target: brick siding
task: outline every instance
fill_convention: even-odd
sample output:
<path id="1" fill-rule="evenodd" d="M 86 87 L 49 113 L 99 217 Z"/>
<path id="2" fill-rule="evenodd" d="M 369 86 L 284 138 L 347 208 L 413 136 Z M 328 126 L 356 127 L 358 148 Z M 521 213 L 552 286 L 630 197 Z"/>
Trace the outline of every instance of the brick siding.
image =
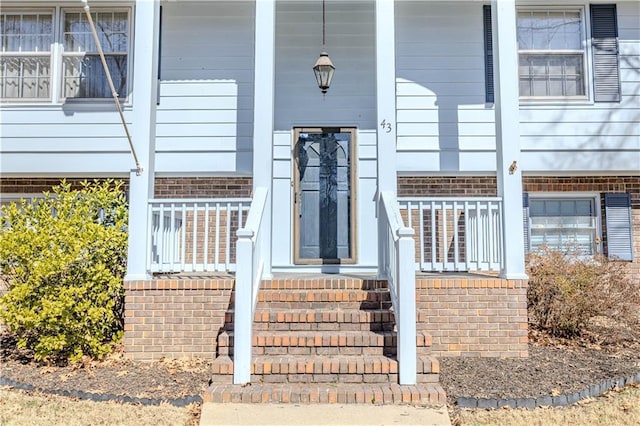
<path id="1" fill-rule="evenodd" d="M 493 197 L 497 195 L 497 182 L 495 177 L 487 176 L 451 176 L 445 177 L 437 176 L 433 177 L 425 176 L 399 176 L 397 180 L 397 192 L 399 197 L 428 196 L 464 196 L 468 197 L 481 196 Z"/>
<path id="2" fill-rule="evenodd" d="M 160 198 L 228 198 L 251 197 L 252 191 L 252 177 L 229 177 L 159 177 L 155 179 L 155 197 Z"/>
<path id="3" fill-rule="evenodd" d="M 0 195 L 9 194 L 39 194 L 46 191 L 51 191 L 53 187 L 59 185 L 63 178 L 58 177 L 54 178 L 0 178 Z M 80 178 L 64 178 L 68 184 L 70 184 L 72 189 L 81 189 L 83 181 L 92 181 L 95 179 L 101 181 L 107 178 L 83 177 Z M 128 179 L 114 178 L 124 182 L 124 190 L 128 191 Z"/>
<path id="4" fill-rule="evenodd" d="M 155 177 L 154 196 L 158 198 L 227 198 L 250 197 L 252 192 L 252 177 L 239 177 L 227 176 L 225 177 Z M 0 194 L 37 194 L 50 190 L 55 186 L 60 184 L 62 177 L 52 177 L 44 178 L 0 178 Z M 84 177 L 80 178 L 65 178 L 71 185 L 73 189 L 80 189 L 83 181 L 101 180 L 105 178 Z M 124 181 L 124 190 L 128 191 L 128 179 L 116 178 Z"/>
<path id="5" fill-rule="evenodd" d="M 177 358 L 190 358 L 197 357 L 213 359 L 217 356 L 216 339 L 225 325 L 225 315 L 233 301 L 231 296 L 234 282 L 233 278 L 201 279 L 160 279 L 125 282 L 125 352 L 131 359 L 152 360 L 164 357 Z"/>
<path id="6" fill-rule="evenodd" d="M 492 277 L 462 276 L 458 278 L 425 278 L 416 276 L 417 332 L 426 331 L 431 334 L 433 341 L 431 348 L 432 353 L 438 356 L 503 357 L 528 357 L 527 340 L 528 322 L 526 292 L 527 284 L 526 280 L 506 280 Z"/>

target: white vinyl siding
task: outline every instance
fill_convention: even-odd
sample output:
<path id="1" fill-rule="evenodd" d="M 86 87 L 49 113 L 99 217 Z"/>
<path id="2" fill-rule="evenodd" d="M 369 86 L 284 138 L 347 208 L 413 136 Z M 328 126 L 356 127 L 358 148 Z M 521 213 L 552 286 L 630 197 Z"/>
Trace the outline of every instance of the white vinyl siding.
<path id="1" fill-rule="evenodd" d="M 254 25 L 255 5 L 253 1 L 237 1 L 190 2 L 171 2 L 163 4 L 162 20 L 160 96 L 156 119 L 156 170 L 160 173 L 178 173 L 186 171 L 194 175 L 229 173 L 248 175 L 252 169 L 253 113 L 254 72 L 253 68 L 254 46 Z"/>
<path id="2" fill-rule="evenodd" d="M 398 172 L 404 173 L 441 172 L 495 170 L 495 127 L 493 110 L 485 102 L 483 19 L 481 4 L 461 2 L 414 2 L 402 1 L 396 3 L 396 60 Z"/>
<path id="3" fill-rule="evenodd" d="M 53 13 L 49 8 L 39 12 L 8 11 L 0 13 L 0 99 L 50 99 L 51 81 L 51 48 L 53 41 Z"/>
<path id="4" fill-rule="evenodd" d="M 356 126 L 360 129 L 376 129 L 375 90 L 375 18 L 373 1 L 330 1 L 326 3 L 326 49 L 336 68 L 330 88 L 324 97 L 317 85 L 312 68 L 321 51 L 322 45 L 322 2 L 298 1 L 277 2 L 276 8 L 275 121 L 275 131 L 290 130 L 296 126 Z"/>

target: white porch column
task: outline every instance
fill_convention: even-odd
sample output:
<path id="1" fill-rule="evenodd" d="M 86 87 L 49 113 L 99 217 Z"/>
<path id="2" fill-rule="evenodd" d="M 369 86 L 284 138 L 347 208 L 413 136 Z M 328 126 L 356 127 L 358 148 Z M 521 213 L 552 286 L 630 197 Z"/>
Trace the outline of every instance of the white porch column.
<path id="1" fill-rule="evenodd" d="M 133 77 L 129 85 L 133 88 L 132 97 L 133 104 L 131 134 L 138 158 L 143 170 L 139 176 L 134 169 L 130 173 L 128 243 L 128 258 L 126 280 L 138 280 L 150 278 L 147 268 L 147 244 L 149 227 L 147 209 L 148 201 L 153 195 L 155 168 L 155 140 L 157 83 L 159 16 L 160 1 L 136 0 L 134 19 L 135 35 L 133 49 L 135 56 L 131 55 L 129 60 L 133 60 Z"/>
<path id="2" fill-rule="evenodd" d="M 396 82 L 395 59 L 395 12 L 393 0 L 376 0 L 376 83 L 377 129 L 377 154 L 378 192 L 391 192 L 395 197 L 397 184 L 396 147 Z"/>
<path id="3" fill-rule="evenodd" d="M 264 210 L 263 227 L 260 232 L 262 247 L 266 247 L 266 250 L 262 250 L 264 263 L 263 277 L 271 276 L 271 253 L 272 245 L 271 241 L 272 181 L 272 169 L 273 157 L 272 153 L 274 118 L 275 52 L 275 6 L 276 0 L 256 0 L 255 4 L 254 83 L 254 116 L 253 139 L 253 186 L 254 192 L 257 187 L 264 187 L 269 190 Z"/>
<path id="4" fill-rule="evenodd" d="M 383 192 L 391 194 L 395 204 L 397 192 L 396 133 L 396 77 L 395 54 L 395 2 L 391 0 L 376 0 L 376 93 L 377 127 L 377 158 L 378 192 L 380 197 Z M 416 384 L 416 319 L 414 249 L 413 229 L 402 228 L 399 232 L 397 267 L 398 271 L 397 282 L 398 311 L 395 316 L 398 326 L 398 362 L 399 384 Z M 387 223 L 379 218 L 386 215 L 379 214 L 378 225 L 378 272 L 382 275 L 385 262 L 385 251 L 380 248 L 387 236 Z M 383 208 L 381 197 L 378 202 L 378 209 Z M 389 251 L 395 247 L 387 247 Z"/>
<path id="5" fill-rule="evenodd" d="M 526 279 L 524 260 L 524 252 L 522 194 L 522 178 L 520 164 L 519 100 L 516 19 L 515 0 L 491 0 L 493 29 L 495 108 L 497 170 L 497 184 L 498 194 L 503 200 L 503 214 L 504 264 L 500 277 L 510 279 Z"/>
<path id="6" fill-rule="evenodd" d="M 378 205 L 381 192 L 391 192 L 395 198 L 397 187 L 396 160 L 396 86 L 395 63 L 395 9 L 393 0 L 376 0 L 375 4 L 376 44 L 376 100 L 377 136 L 377 183 Z M 378 243 L 378 275 L 383 276 L 384 252 Z M 386 231 L 385 224 L 378 220 L 378 240 L 384 237 Z"/>

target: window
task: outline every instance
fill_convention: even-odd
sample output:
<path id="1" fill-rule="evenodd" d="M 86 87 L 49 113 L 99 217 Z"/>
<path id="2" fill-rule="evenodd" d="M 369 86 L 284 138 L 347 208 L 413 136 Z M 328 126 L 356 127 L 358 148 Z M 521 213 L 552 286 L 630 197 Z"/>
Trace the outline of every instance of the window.
<path id="1" fill-rule="evenodd" d="M 535 250 L 543 246 L 565 251 L 567 248 L 576 249 L 584 255 L 593 255 L 598 252 L 597 247 L 599 241 L 597 237 L 598 233 L 598 211 L 596 207 L 595 198 L 577 198 L 573 199 L 559 198 L 529 198 L 530 249 Z"/>
<path id="2" fill-rule="evenodd" d="M 589 6 L 591 46 L 591 80 L 588 75 L 587 54 L 586 10 L 582 8 L 564 9 L 554 9 L 526 8 L 518 9 L 517 18 L 520 97 L 526 100 L 537 99 L 585 100 L 590 97 L 589 84 L 592 88 L 593 102 L 621 102 L 620 55 L 618 41 L 617 9 L 615 4 L 593 4 Z M 491 7 L 486 4 L 483 8 L 483 18 L 485 57 L 485 81 L 486 103 L 494 103 L 492 27 Z"/>
<path id="3" fill-rule="evenodd" d="M 44 197 L 44 193 L 37 193 L 27 194 L 23 193 L 15 194 L 11 193 L 9 194 L 4 194 L 0 195 L 0 206 L 7 206 L 12 203 L 20 204 L 21 200 L 24 199 L 29 202 L 33 202 Z"/>
<path id="4" fill-rule="evenodd" d="M 59 99 L 95 99 L 108 98 L 112 96 L 86 14 L 83 9 L 67 9 L 58 7 L 18 11 L 1 11 L 0 16 L 0 98 L 7 100 L 55 101 Z M 116 91 L 123 99 L 127 97 L 129 88 L 130 48 L 130 8 L 111 9 L 95 8 L 91 13 Z"/>
<path id="5" fill-rule="evenodd" d="M 53 40 L 53 13 L 49 12 L 35 13 L 5 12 L 0 15 L 0 34 L 1 40 L 0 63 L 0 97 L 8 99 L 48 99 L 51 95 L 51 48 Z"/>
<path id="6" fill-rule="evenodd" d="M 112 96 L 86 14 L 82 11 L 65 12 L 64 17 L 63 42 L 63 98 L 108 98 Z M 117 93 L 124 97 L 127 93 L 128 55 L 129 44 L 128 15 L 126 11 L 100 11 L 91 13 L 111 76 Z"/>
<path id="7" fill-rule="evenodd" d="M 535 10 L 518 10 L 517 17 L 517 31 L 519 55 L 519 84 L 521 97 L 586 97 L 585 78 L 585 40 L 583 31 L 582 10 Z"/>

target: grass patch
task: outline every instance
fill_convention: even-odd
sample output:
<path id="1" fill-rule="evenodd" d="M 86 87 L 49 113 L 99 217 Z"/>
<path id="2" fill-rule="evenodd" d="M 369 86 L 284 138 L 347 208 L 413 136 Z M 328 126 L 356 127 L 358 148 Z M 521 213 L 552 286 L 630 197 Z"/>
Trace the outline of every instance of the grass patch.
<path id="1" fill-rule="evenodd" d="M 572 406 L 557 408 L 540 408 L 532 410 L 520 409 L 474 410 L 462 410 L 453 415 L 452 421 L 453 425 L 460 426 L 472 425 L 474 426 L 489 425 L 534 426 L 558 425 L 562 424 L 571 425 L 640 425 L 640 387 L 628 387 L 621 392 L 611 392 L 599 398 L 584 401 Z"/>
<path id="2" fill-rule="evenodd" d="M 103 402 L 82 401 L 51 395 L 30 395 L 23 392 L 0 389 L 0 425 L 7 426 L 29 425 L 38 426 L 61 425 L 71 426 L 90 425 L 108 425 L 139 426 L 143 424 L 156 425 L 179 425 L 190 426 L 194 424 L 194 409 L 186 407 L 181 408 L 168 405 L 152 406 L 143 406 Z"/>

